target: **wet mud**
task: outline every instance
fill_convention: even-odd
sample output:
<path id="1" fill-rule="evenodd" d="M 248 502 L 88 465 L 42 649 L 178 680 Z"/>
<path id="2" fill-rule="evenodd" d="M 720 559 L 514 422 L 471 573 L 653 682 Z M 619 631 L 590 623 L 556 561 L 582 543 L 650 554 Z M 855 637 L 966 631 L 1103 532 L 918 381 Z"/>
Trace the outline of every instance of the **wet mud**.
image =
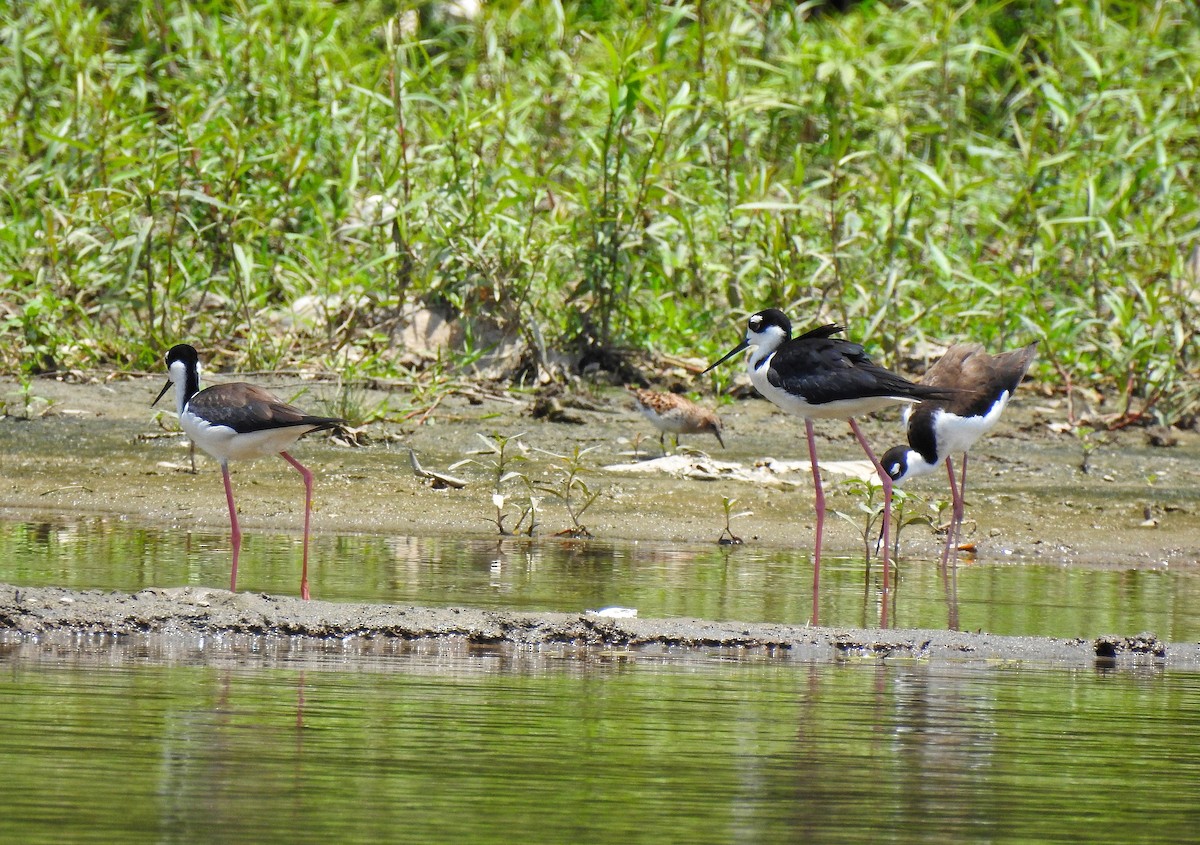
<path id="1" fill-rule="evenodd" d="M 397 653 L 419 647 L 462 653 L 652 657 L 688 656 L 761 657 L 815 661 L 875 659 L 972 662 L 1000 666 L 1011 662 L 1069 666 L 1152 666 L 1200 669 L 1200 645 L 1193 643 L 1165 644 L 1149 632 L 1130 637 L 1110 635 L 1087 641 L 934 630 L 870 630 L 678 619 L 610 618 L 594 614 L 533 613 L 328 602 L 200 588 L 149 589 L 133 593 L 0 586 L 0 650 L 52 653 L 113 638 L 139 650 L 180 655 L 193 661 L 206 645 L 218 651 L 286 652 L 293 658 L 322 643 L 340 655 Z"/>
<path id="2" fill-rule="evenodd" d="M 728 448 L 722 451 L 711 437 L 684 437 L 684 442 L 740 469 L 734 472 L 703 454 L 647 472 L 628 468 L 660 453 L 657 436 L 620 390 L 591 393 L 571 407 L 570 423 L 533 418 L 533 396 L 450 395 L 427 415 L 370 426 L 364 446 L 348 447 L 323 438 L 306 439 L 294 452 L 316 475 L 314 532 L 495 537 L 492 466 L 478 435 L 522 436 L 526 461 L 518 469 L 548 487 L 561 477 L 559 456 L 584 448 L 587 483 L 600 494 L 582 521 L 600 539 L 692 543 L 724 535 L 723 498 L 737 498 L 735 532 L 748 544 L 806 548 L 812 544 L 812 506 L 802 425 L 758 400 L 720 406 Z M 372 642 L 437 642 L 441 647 L 634 649 L 643 654 L 689 648 L 825 659 L 869 657 L 1045 661 L 1078 664 L 1099 661 L 1148 660 L 1191 666 L 1197 661 L 1195 644 L 1164 644 L 1161 653 L 1139 647 L 1141 632 L 1113 632 L 1104 644 L 938 631 L 855 631 L 764 625 L 322 603 L 170 586 L 134 594 L 74 593 L 51 589 L 0 588 L 0 629 L 21 642 L 81 634 L 163 638 L 229 636 Z M 1020 393 L 996 432 L 972 452 L 968 485 L 968 532 L 975 559 L 1102 567 L 1188 567 L 1200 560 L 1200 443 L 1192 432 L 1175 432 L 1165 441 L 1134 429 L 1085 439 L 1064 429 L 1065 408 L 1031 390 Z M 34 382 L 33 393 L 49 405 L 49 413 L 0 419 L 0 519 L 107 514 L 126 520 L 184 530 L 228 525 L 216 463 L 198 455 L 198 474 L 189 473 L 186 441 L 167 430 L 173 421 L 149 408 L 161 378 L 101 383 Z M 298 531 L 302 508 L 300 479 L 280 460 L 234 466 L 243 530 Z M 822 456 L 841 463 L 862 458 L 844 423 L 821 423 Z M 901 557 L 936 560 L 941 540 L 927 525 L 912 525 L 902 532 Z M 266 386 L 316 412 L 337 390 L 330 384 L 293 382 Z M 893 411 L 863 425 L 880 452 L 901 440 L 898 414 Z M 852 526 L 833 518 L 827 523 L 826 550 L 853 554 L 862 545 Z M 546 495 L 538 529 L 545 536 L 573 527 L 565 507 Z M 944 478 L 932 476 L 909 486 L 922 509 L 945 495 Z M 410 447 L 425 469 L 463 479 L 465 487 L 445 487 L 413 472 Z M 858 500 L 834 484 L 829 507 L 852 512 Z M 367 404 L 389 401 L 389 394 L 373 391 L 360 399 Z M 0 383 L 10 400 L 17 387 Z"/>

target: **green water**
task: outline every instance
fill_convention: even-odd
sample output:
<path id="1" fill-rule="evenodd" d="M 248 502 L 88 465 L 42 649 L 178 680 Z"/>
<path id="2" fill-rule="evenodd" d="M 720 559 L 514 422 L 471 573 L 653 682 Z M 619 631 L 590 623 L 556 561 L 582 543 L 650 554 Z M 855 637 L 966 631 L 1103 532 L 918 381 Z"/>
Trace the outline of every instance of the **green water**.
<path id="1" fill-rule="evenodd" d="M 812 617 L 811 563 L 805 551 L 735 547 L 544 541 L 531 544 L 514 541 L 368 536 L 319 537 L 313 542 L 312 596 L 326 600 L 448 605 L 573 612 L 615 605 L 636 608 L 642 616 L 803 623 Z M 1129 569 L 1015 563 L 963 564 L 946 573 L 931 561 L 902 561 L 888 616 L 891 627 L 959 628 L 1000 634 L 1090 638 L 1109 633 L 1128 635 L 1150 630 L 1166 641 L 1200 641 L 1200 565 Z M 174 532 L 134 526 L 120 520 L 93 518 L 58 522 L 0 522 L 0 582 L 29 586 L 45 585 L 126 590 L 184 585 L 229 586 L 229 537 L 223 533 Z M 882 603 L 878 571 L 867 579 L 862 559 L 829 557 L 823 563 L 819 618 L 822 625 L 874 627 L 882 621 Z M 296 595 L 301 556 L 298 537 L 253 533 L 245 538 L 238 586 L 243 590 Z"/>
<path id="2" fill-rule="evenodd" d="M 1192 842 L 1200 826 L 1200 674 L 1153 669 L 1110 671 L 870 660 L 829 663 L 693 654 L 659 657 L 605 651 L 567 657 L 532 650 L 506 654 L 391 641 L 352 643 L 244 637 L 194 637 L 168 641 L 86 636 L 52 642 L 0 633 L 0 843 L 148 842 L 680 843 L 775 842 Z M 315 544 L 313 590 L 317 598 L 574 611 L 619 603 L 656 616 L 803 622 L 811 613 L 811 564 L 804 553 L 644 544 L 536 543 L 353 536 L 320 538 Z M 1000 633 L 1084 636 L 1151 629 L 1167 640 L 1200 639 L 1200 574 L 1193 568 L 1118 570 L 1021 564 L 960 565 L 950 578 L 929 562 L 903 562 L 891 616 L 899 625 L 976 628 Z M 125 590 L 187 584 L 223 586 L 228 578 L 228 537 L 218 534 L 163 531 L 99 518 L 56 522 L 0 522 L 0 582 Z M 862 560 L 830 558 L 822 576 L 821 621 L 837 625 L 876 624 L 881 607 L 876 575 L 865 579 Z M 295 536 L 248 536 L 242 571 L 246 589 L 294 594 L 300 558 Z"/>
<path id="3" fill-rule="evenodd" d="M 1200 815 L 1194 796 L 1200 777 L 1200 676 L 1184 673 L 1016 670 L 890 662 L 815 664 L 773 660 L 561 660 L 407 654 L 387 657 L 308 656 L 302 670 L 272 659 L 244 667 L 232 653 L 214 665 L 167 664 L 115 644 L 84 644 L 69 655 L 0 648 L 0 763 L 4 772 L 0 842 L 410 842 L 417 843 L 814 842 L 1194 842 Z"/>

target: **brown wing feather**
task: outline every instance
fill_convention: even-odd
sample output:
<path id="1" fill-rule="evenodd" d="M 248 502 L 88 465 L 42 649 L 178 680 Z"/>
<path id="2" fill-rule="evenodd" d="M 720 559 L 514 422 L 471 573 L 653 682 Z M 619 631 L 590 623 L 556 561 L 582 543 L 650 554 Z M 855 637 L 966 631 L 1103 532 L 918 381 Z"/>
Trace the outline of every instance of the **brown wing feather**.
<path id="1" fill-rule="evenodd" d="M 961 392 L 949 400 L 934 404 L 959 415 L 968 416 L 983 413 L 1004 391 L 1013 392 L 1020 383 L 1032 362 L 1037 346 L 1035 342 L 1019 350 L 990 355 L 978 344 L 953 344 L 940 359 L 931 366 L 921 380 L 924 384 L 943 387 L 957 387 Z"/>
<path id="2" fill-rule="evenodd" d="M 346 422 L 338 418 L 312 416 L 295 407 L 284 402 L 262 388 L 246 383 L 229 383 L 210 387 L 194 395 L 189 402 L 189 409 L 215 424 L 227 426 L 240 433 L 269 429 L 301 426 L 313 430 L 335 426 Z"/>

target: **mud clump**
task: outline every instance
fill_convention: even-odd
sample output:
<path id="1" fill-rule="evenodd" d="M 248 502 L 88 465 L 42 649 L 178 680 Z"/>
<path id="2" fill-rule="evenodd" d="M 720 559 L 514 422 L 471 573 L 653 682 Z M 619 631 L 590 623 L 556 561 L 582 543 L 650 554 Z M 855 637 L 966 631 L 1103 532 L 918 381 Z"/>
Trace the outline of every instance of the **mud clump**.
<path id="1" fill-rule="evenodd" d="M 1098 637 L 1093 644 L 1096 656 L 1105 659 L 1114 659 L 1123 653 L 1135 655 L 1149 655 L 1159 659 L 1165 659 L 1167 652 L 1166 644 L 1160 641 L 1154 633 L 1144 632 L 1134 636 L 1128 637 L 1109 635 Z"/>

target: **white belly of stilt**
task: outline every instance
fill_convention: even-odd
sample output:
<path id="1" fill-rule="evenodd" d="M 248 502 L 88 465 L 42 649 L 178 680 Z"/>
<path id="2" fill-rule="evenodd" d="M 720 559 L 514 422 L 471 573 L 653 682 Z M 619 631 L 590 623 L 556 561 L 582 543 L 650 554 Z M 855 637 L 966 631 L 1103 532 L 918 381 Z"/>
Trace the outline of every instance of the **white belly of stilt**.
<path id="1" fill-rule="evenodd" d="M 185 412 L 180 418 L 181 427 L 202 450 L 218 460 L 229 461 L 239 461 L 274 455 L 290 448 L 307 429 L 297 427 L 272 429 L 240 434 L 228 426 L 212 424 L 189 412 Z"/>

